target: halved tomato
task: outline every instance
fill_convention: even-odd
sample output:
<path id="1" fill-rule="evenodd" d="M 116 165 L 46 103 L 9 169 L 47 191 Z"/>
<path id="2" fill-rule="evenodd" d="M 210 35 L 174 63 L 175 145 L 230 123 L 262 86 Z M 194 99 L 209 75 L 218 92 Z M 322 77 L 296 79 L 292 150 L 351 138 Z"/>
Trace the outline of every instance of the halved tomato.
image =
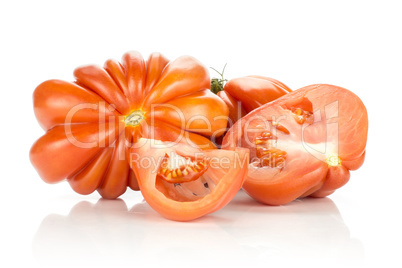
<path id="1" fill-rule="evenodd" d="M 144 198 L 152 208 L 168 219 L 180 221 L 188 221 L 216 211 L 224 206 L 234 197 L 241 187 L 247 174 L 248 162 L 248 149 L 237 148 L 233 150 L 201 150 L 195 147 L 182 144 L 172 143 L 142 138 L 130 150 L 130 164 L 135 173 Z"/>
<path id="2" fill-rule="evenodd" d="M 306 196 L 321 197 L 327 196 L 346 183 L 350 176 L 349 170 L 354 170 L 360 167 L 364 160 L 368 128 L 368 118 L 366 108 L 360 99 L 350 91 L 336 86 L 319 84 L 310 86 L 297 90 L 286 95 L 253 111 L 236 123 L 228 132 L 224 138 L 222 148 L 233 149 L 244 147 L 250 149 L 250 158 L 248 175 L 243 187 L 246 192 L 260 202 L 272 205 L 279 205 L 287 203 L 297 198 Z"/>

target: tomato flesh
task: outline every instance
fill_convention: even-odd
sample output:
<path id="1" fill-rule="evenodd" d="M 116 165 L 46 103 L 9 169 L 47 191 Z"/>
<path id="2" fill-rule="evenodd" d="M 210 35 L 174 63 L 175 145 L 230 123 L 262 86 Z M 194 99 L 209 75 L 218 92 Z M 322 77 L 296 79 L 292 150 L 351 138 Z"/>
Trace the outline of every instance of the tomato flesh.
<path id="1" fill-rule="evenodd" d="M 158 174 L 155 180 L 155 185 L 156 189 L 164 194 L 166 198 L 181 202 L 188 202 L 198 200 L 204 197 L 212 192 L 219 181 L 213 176 L 208 171 L 206 168 L 203 174 L 199 174 L 191 180 L 185 181 L 181 181 L 177 180 L 176 182 L 168 181 L 164 178 Z"/>
<path id="2" fill-rule="evenodd" d="M 250 149 L 250 160 L 248 176 L 242 188 L 260 202 L 272 205 L 279 205 L 287 203 L 297 198 L 307 196 L 322 197 L 330 194 L 347 182 L 350 176 L 349 171 L 360 167 L 364 160 L 368 126 L 367 112 L 361 100 L 351 92 L 345 89 L 330 85 L 314 85 L 294 91 L 253 111 L 236 123 L 224 137 L 222 148 L 231 148 L 244 147 Z"/>

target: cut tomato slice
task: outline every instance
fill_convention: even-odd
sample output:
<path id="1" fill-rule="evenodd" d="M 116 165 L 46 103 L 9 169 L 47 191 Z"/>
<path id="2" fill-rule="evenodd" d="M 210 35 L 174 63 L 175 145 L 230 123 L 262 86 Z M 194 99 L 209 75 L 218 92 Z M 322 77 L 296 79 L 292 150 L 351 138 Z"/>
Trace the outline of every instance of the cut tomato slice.
<path id="1" fill-rule="evenodd" d="M 223 141 L 223 148 L 232 149 L 243 147 L 250 149 L 250 159 L 248 175 L 243 187 L 247 193 L 260 202 L 272 205 L 279 205 L 287 203 L 297 198 L 306 196 L 321 197 L 327 196 L 346 183 L 350 176 L 349 171 L 359 168 L 362 164 L 364 159 L 368 128 L 368 120 L 366 108 L 360 99 L 350 91 L 339 87 L 328 85 L 312 85 L 290 93 L 253 111 L 238 122 L 228 131 Z"/>
<path id="2" fill-rule="evenodd" d="M 239 148 L 234 150 L 204 150 L 183 144 L 164 142 L 141 138 L 136 146 L 132 147 L 130 151 L 130 164 L 136 175 L 143 196 L 150 206 L 166 218 L 179 221 L 192 220 L 216 211 L 226 205 L 236 194 L 241 187 L 247 174 L 248 164 L 248 149 Z"/>

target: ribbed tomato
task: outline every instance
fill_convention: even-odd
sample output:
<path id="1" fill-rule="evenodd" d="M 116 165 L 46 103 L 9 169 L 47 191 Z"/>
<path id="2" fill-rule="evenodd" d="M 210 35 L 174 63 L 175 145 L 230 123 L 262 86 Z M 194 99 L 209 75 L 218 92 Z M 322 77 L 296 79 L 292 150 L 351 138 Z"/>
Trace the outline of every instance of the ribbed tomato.
<path id="1" fill-rule="evenodd" d="M 350 177 L 349 170 L 354 170 L 360 167 L 364 160 L 368 128 L 368 118 L 366 108 L 360 99 L 353 93 L 345 89 L 330 85 L 313 85 L 292 92 L 253 111 L 244 117 L 233 126 L 224 137 L 222 147 L 232 149 L 243 147 L 250 149 L 250 159 L 248 176 L 243 186 L 244 190 L 254 198 L 260 202 L 272 205 L 278 205 L 287 203 L 297 198 L 306 196 L 321 197 L 327 196 L 346 183 Z"/>
<path id="2" fill-rule="evenodd" d="M 130 169 L 126 156 L 128 150 L 140 137 L 153 138 L 160 140 L 191 144 L 204 148 L 215 148 L 208 138 L 213 134 L 218 136 L 222 134 L 227 123 L 228 109 L 225 103 L 209 90 L 210 82 L 208 71 L 201 63 L 189 56 L 183 56 L 171 62 L 158 53 L 153 53 L 146 62 L 138 52 L 128 52 L 123 57 L 121 63 L 114 60 L 108 60 L 103 67 L 92 65 L 77 68 L 74 73 L 76 82 L 68 82 L 57 80 L 46 81 L 37 87 L 33 96 L 35 114 L 40 124 L 47 132 L 33 146 L 30 152 L 31 161 L 44 181 L 52 183 L 67 179 L 75 191 L 82 194 L 89 194 L 96 190 L 105 198 L 115 198 L 123 194 L 128 186 L 134 189 L 138 189 L 136 177 Z"/>
<path id="3" fill-rule="evenodd" d="M 238 120 L 253 110 L 282 96 L 292 91 L 283 83 L 275 79 L 262 76 L 253 75 L 231 79 L 223 85 L 224 78 L 220 79 L 214 78 L 212 82 L 211 89 L 214 92 L 226 103 L 229 109 L 229 127 L 233 125 Z"/>
<path id="4" fill-rule="evenodd" d="M 183 144 L 171 143 L 147 139 L 141 139 L 130 151 L 131 165 L 136 174 L 143 197 L 149 205 L 166 218 L 179 221 L 185 221 L 195 219 L 218 210 L 227 204 L 241 188 L 247 173 L 248 163 L 248 150 L 240 148 L 232 150 L 220 150 L 216 149 L 204 150 Z"/>

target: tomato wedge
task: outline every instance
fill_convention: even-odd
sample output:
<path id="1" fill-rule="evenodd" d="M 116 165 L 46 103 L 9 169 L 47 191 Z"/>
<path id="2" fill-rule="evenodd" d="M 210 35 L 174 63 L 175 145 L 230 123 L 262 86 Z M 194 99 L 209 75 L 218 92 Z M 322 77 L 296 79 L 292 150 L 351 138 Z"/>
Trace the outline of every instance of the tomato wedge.
<path id="1" fill-rule="evenodd" d="M 33 97 L 35 114 L 40 124 L 46 132 L 31 148 L 30 157 L 32 163 L 43 180 L 49 183 L 54 183 L 67 179 L 73 189 L 80 194 L 88 194 L 97 190 L 103 198 L 115 199 L 126 191 L 127 186 L 135 190 L 139 189 L 136 177 L 130 169 L 126 156 L 128 149 L 141 137 L 192 144 L 207 149 L 216 147 L 208 138 L 212 135 L 222 135 L 227 124 L 228 109 L 225 103 L 209 90 L 210 80 L 207 69 L 197 60 L 189 56 L 183 56 L 171 62 L 159 53 L 154 53 L 145 61 L 137 51 L 124 54 L 121 63 L 115 60 L 107 60 L 103 67 L 92 65 L 79 67 L 74 72 L 75 82 L 56 80 L 45 81 L 36 88 Z"/>
<path id="2" fill-rule="evenodd" d="M 247 174 L 248 162 L 248 149 L 238 148 L 231 150 L 201 150 L 195 147 L 182 144 L 164 142 L 148 139 L 142 139 L 130 149 L 130 164 L 135 173 L 144 198 L 152 208 L 168 219 L 179 221 L 186 221 L 195 219 L 218 210 L 223 207 L 234 197 L 241 187 Z"/>
<path id="3" fill-rule="evenodd" d="M 331 85 L 320 84 L 308 86 L 290 93 L 253 111 L 239 121 L 228 131 L 223 140 L 223 148 L 232 149 L 243 147 L 250 149 L 250 159 L 248 175 L 243 187 L 248 194 L 260 202 L 271 205 L 278 205 L 285 204 L 297 198 L 306 196 L 323 197 L 331 194 L 349 180 L 350 176 L 349 170 L 354 170 L 360 167 L 364 161 L 368 127 L 368 118 L 366 108 L 360 99 L 353 93 L 343 88 Z"/>

